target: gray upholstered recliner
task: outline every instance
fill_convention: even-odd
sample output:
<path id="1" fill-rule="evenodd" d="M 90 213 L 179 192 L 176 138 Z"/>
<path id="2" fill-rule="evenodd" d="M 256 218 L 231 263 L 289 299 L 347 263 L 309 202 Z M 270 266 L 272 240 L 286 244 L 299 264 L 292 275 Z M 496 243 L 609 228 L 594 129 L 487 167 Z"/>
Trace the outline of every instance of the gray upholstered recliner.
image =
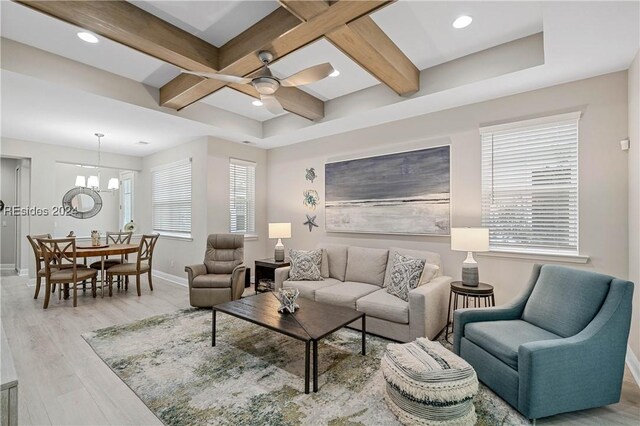
<path id="1" fill-rule="evenodd" d="M 239 299 L 244 291 L 245 276 L 246 268 L 244 264 L 244 235 L 228 234 L 210 234 L 207 240 L 207 246 L 203 263 L 194 265 L 186 266 L 185 270 L 188 274 L 190 304 L 195 307 L 211 307 L 218 304 Z"/>
<path id="2" fill-rule="evenodd" d="M 481 381 L 528 418 L 534 419 L 561 413 L 613 404 L 620 400 L 632 307 L 633 283 L 593 272 L 551 265 L 535 265 L 531 278 L 523 293 L 514 301 L 502 307 L 456 310 L 454 314 L 454 351 L 472 365 Z"/>

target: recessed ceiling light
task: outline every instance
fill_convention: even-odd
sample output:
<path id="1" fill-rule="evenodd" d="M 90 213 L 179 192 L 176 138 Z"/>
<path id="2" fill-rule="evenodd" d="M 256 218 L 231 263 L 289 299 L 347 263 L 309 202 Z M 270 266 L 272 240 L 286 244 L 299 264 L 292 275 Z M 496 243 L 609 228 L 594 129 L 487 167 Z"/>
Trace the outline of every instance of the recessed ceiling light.
<path id="1" fill-rule="evenodd" d="M 99 42 L 98 38 L 95 35 L 88 32 L 78 32 L 77 35 L 80 39 L 86 42 L 94 44 Z"/>
<path id="2" fill-rule="evenodd" d="M 259 100 L 254 100 L 253 102 L 252 100 L 252 105 L 257 106 L 255 107 L 259 107 L 263 105 L 263 103 Z"/>
<path id="3" fill-rule="evenodd" d="M 332 73 L 329 74 L 329 77 L 336 77 L 340 75 L 340 74 L 339 70 L 335 69 Z"/>
<path id="4" fill-rule="evenodd" d="M 471 24 L 472 20 L 473 20 L 472 17 L 465 15 L 459 17 L 453 21 L 452 26 L 457 29 L 461 29 L 466 27 Z"/>

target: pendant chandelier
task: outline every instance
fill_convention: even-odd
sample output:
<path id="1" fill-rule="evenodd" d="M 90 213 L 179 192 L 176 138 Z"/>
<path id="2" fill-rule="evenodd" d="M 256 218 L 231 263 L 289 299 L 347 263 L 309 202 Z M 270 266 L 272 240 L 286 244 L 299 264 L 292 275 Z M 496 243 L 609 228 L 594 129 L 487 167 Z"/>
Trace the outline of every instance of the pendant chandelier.
<path id="1" fill-rule="evenodd" d="M 101 139 L 105 135 L 101 133 L 96 133 L 94 134 L 98 139 L 98 156 L 97 175 L 90 175 L 85 181 L 85 176 L 79 175 L 76 177 L 75 186 L 80 187 L 86 187 L 91 189 L 97 192 L 100 192 L 100 178 L 101 156 Z M 119 178 L 110 178 L 107 187 L 107 191 L 111 191 L 119 189 Z"/>

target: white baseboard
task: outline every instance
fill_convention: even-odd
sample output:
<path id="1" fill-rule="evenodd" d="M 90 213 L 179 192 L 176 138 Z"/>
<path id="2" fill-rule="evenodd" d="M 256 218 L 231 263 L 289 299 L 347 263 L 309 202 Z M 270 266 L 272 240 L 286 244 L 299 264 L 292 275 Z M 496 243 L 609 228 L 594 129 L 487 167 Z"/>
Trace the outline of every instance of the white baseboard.
<path id="1" fill-rule="evenodd" d="M 16 264 L 0 264 L 0 270 L 5 271 L 14 271 L 16 270 L 15 265 Z"/>
<path id="2" fill-rule="evenodd" d="M 638 359 L 634 354 L 628 345 L 626 355 L 626 363 L 632 374 L 635 380 L 636 384 L 640 387 L 640 363 Z"/>
<path id="3" fill-rule="evenodd" d="M 18 275 L 21 276 L 28 276 L 29 274 L 29 269 L 27 268 L 22 269 L 18 270 Z"/>
<path id="4" fill-rule="evenodd" d="M 160 271 L 156 270 L 155 269 L 152 273 L 153 276 L 158 278 L 181 286 L 188 287 L 188 282 L 186 277 L 183 277 L 177 276 Z"/>

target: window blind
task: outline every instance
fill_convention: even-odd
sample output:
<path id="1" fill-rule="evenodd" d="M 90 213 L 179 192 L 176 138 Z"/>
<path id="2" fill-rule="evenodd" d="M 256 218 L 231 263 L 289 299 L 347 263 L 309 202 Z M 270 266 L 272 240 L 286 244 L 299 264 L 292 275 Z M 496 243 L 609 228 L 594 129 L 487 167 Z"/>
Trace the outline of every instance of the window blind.
<path id="1" fill-rule="evenodd" d="M 230 232 L 234 233 L 251 234 L 255 233 L 255 174 L 256 164 L 252 162 L 236 159 L 230 159 L 229 170 L 230 192 L 230 202 L 229 206 L 230 218 Z"/>
<path id="2" fill-rule="evenodd" d="M 191 159 L 186 159 L 181 161 L 152 169 L 152 226 L 154 231 L 163 235 L 167 235 L 187 237 L 191 237 L 192 201 L 192 166 Z"/>
<path id="3" fill-rule="evenodd" d="M 578 128 L 579 112 L 510 124 L 481 128 L 482 158 L 482 225 L 490 229 L 490 250 L 552 254 L 578 254 Z"/>

